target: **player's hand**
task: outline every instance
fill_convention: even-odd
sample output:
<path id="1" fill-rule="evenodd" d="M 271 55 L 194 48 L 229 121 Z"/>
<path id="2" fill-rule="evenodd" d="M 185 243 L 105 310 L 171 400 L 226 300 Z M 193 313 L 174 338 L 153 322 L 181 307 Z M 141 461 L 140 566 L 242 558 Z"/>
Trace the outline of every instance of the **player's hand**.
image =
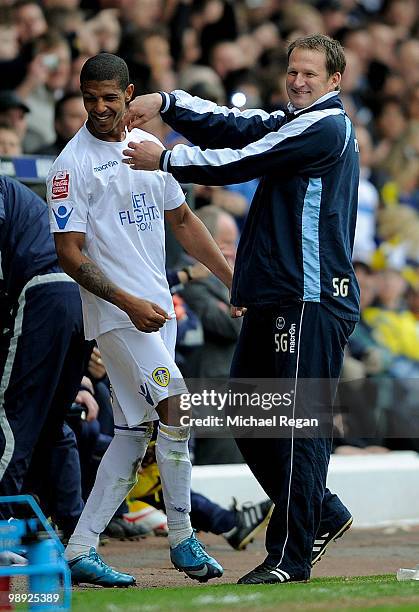
<path id="1" fill-rule="evenodd" d="M 247 310 L 247 308 L 243 307 L 239 307 L 232 305 L 230 307 L 230 313 L 232 318 L 238 318 L 242 317 L 246 314 Z"/>
<path id="2" fill-rule="evenodd" d="M 123 155 L 127 156 L 122 161 L 130 166 L 131 169 L 138 170 L 146 170 L 151 171 L 159 169 L 160 159 L 163 149 L 161 146 L 156 143 L 149 141 L 144 141 L 140 142 L 128 142 L 128 149 L 123 150 Z"/>
<path id="3" fill-rule="evenodd" d="M 158 331 L 165 323 L 166 321 L 172 318 L 159 306 L 155 303 L 140 299 L 134 299 L 125 309 L 125 310 L 133 323 L 138 330 L 147 333 Z"/>
<path id="4" fill-rule="evenodd" d="M 129 103 L 127 112 L 124 117 L 124 123 L 128 130 L 129 131 L 140 126 L 154 118 L 159 113 L 162 103 L 162 96 L 158 93 L 151 94 L 148 94 L 136 97 L 133 101 Z"/>

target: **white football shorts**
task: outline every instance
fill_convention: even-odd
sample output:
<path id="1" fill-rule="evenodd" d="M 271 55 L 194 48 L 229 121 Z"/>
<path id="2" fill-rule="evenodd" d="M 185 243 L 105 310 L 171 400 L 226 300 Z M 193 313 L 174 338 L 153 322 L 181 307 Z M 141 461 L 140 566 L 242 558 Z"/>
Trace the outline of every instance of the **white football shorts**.
<path id="1" fill-rule="evenodd" d="M 138 331 L 134 326 L 125 328 L 114 329 L 98 336 L 97 341 L 112 387 L 112 400 L 115 425 L 133 427 L 159 418 L 155 408 L 159 402 L 169 397 L 188 392 L 174 358 L 177 328 L 176 319 L 169 320 L 158 332 L 146 333 Z"/>

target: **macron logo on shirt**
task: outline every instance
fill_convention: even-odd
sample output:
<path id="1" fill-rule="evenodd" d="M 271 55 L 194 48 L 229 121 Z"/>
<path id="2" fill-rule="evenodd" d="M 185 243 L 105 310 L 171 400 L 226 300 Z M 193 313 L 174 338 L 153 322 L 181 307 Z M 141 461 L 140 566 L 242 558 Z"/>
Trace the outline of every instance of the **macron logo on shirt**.
<path id="1" fill-rule="evenodd" d="M 116 160 L 111 160 L 113 161 L 109 161 L 100 166 L 98 166 L 93 168 L 94 172 L 100 172 L 104 170 L 108 169 L 114 166 L 119 164 L 120 163 Z"/>

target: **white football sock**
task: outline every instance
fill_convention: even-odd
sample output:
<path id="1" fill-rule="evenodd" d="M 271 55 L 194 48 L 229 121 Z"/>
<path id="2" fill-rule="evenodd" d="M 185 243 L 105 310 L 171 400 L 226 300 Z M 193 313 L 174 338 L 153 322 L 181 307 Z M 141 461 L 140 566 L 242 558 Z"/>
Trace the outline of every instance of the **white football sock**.
<path id="1" fill-rule="evenodd" d="M 115 512 L 137 481 L 137 470 L 143 458 L 152 434 L 152 425 L 147 425 L 125 430 L 115 430 L 115 434 L 99 466 L 94 486 L 89 496 L 74 532 L 70 538 L 65 555 L 67 560 L 89 552 L 91 547 L 97 547 L 100 533 L 104 530 L 112 518 Z"/>
<path id="2" fill-rule="evenodd" d="M 192 529 L 189 514 L 191 508 L 190 501 L 191 465 L 188 447 L 189 427 L 179 427 L 171 426 L 160 423 L 158 432 L 156 448 L 156 456 L 161 478 L 163 495 L 166 511 L 169 532 L 168 536 L 170 548 L 173 548 L 192 534 Z"/>

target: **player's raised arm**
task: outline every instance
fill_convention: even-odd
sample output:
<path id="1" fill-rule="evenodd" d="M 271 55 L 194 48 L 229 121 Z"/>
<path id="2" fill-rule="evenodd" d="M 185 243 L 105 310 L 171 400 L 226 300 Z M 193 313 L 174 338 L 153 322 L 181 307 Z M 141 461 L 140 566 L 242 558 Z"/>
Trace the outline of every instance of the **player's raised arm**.
<path id="1" fill-rule="evenodd" d="M 229 108 L 187 93 L 181 90 L 176 90 L 169 94 L 164 92 L 144 95 L 136 98 L 130 103 L 125 118 L 125 122 L 129 130 L 140 126 L 154 117 L 160 112 L 162 118 L 165 122 L 187 138 L 191 143 L 209 148 L 219 148 L 228 146 L 232 148 L 241 148 L 272 131 L 276 131 L 285 121 L 285 114 L 281 109 L 270 114 L 260 109 L 254 109 L 242 111 L 236 108 Z"/>
<path id="2" fill-rule="evenodd" d="M 56 248 L 60 264 L 66 273 L 74 279 L 83 288 L 97 296 L 113 304 L 125 312 L 139 331 L 148 332 L 157 331 L 170 318 L 166 312 L 156 304 L 139 298 L 128 293 L 110 281 L 97 265 L 82 253 L 86 234 L 79 232 L 54 233 Z"/>

